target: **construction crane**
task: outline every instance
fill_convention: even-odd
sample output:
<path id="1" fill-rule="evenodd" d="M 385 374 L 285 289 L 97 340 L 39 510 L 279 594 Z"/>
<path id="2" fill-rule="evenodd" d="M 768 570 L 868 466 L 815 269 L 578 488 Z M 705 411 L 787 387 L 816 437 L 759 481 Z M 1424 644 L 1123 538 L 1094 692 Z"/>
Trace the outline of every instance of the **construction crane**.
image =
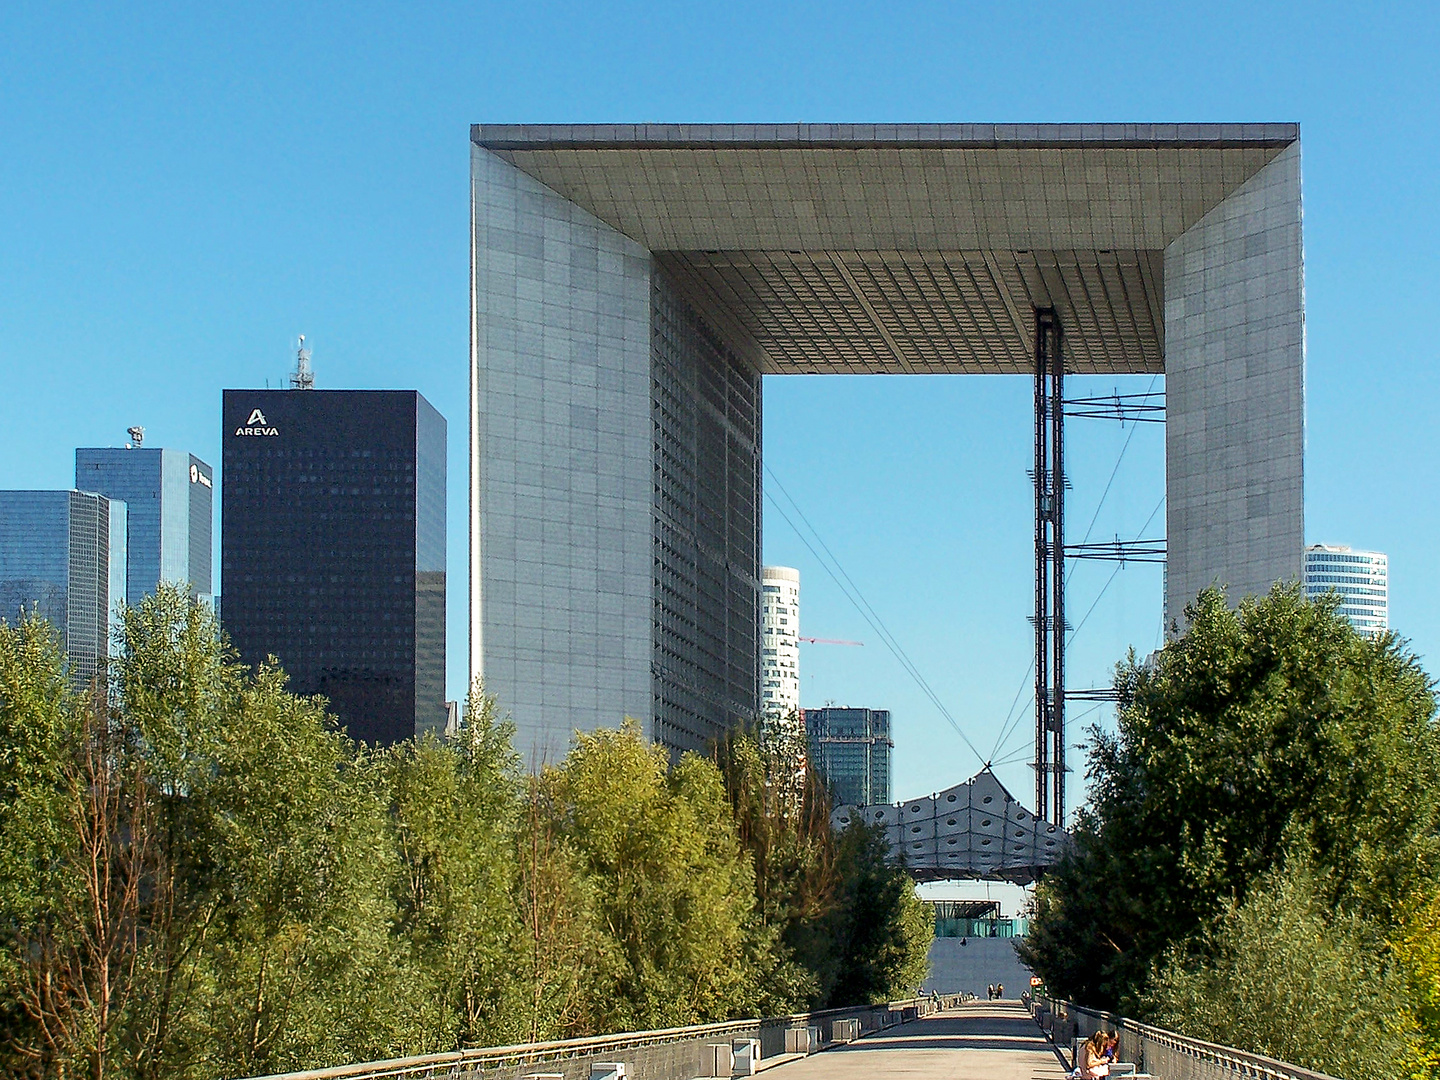
<path id="1" fill-rule="evenodd" d="M 849 646 L 858 646 L 863 647 L 863 642 L 836 639 L 826 639 L 810 637 L 797 637 L 798 641 L 810 643 Z"/>

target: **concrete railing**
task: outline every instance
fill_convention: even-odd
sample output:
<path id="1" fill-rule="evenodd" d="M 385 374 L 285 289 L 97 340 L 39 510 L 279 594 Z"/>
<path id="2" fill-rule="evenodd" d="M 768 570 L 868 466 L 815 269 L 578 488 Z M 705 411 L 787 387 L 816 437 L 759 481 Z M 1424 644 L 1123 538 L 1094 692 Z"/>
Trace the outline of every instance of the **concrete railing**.
<path id="1" fill-rule="evenodd" d="M 953 1007 L 972 995 L 946 995 L 867 1006 L 825 1010 L 780 1017 L 742 1020 L 667 1029 L 509 1046 L 473 1049 L 273 1075 L 254 1080 L 440 1080 L 516 1080 L 536 1074 L 560 1075 L 566 1080 L 589 1080 L 593 1063 L 624 1061 L 633 1080 L 689 1080 L 714 1074 L 713 1055 L 707 1062 L 707 1047 L 749 1039 L 759 1040 L 761 1061 L 785 1054 L 788 1046 L 811 1045 L 818 1050 L 930 1014 L 938 1008 Z M 787 1032 L 811 1032 L 807 1039 Z"/>
<path id="2" fill-rule="evenodd" d="M 1085 1039 L 1101 1027 L 1119 1034 L 1118 1061 L 1134 1062 L 1141 1070 L 1164 1080 L 1336 1080 L 1328 1075 L 1259 1055 L 1199 1040 L 1102 1011 L 1089 1009 L 1058 998 L 1027 998 L 1027 1004 L 1041 1029 L 1068 1058 L 1077 1039 Z"/>

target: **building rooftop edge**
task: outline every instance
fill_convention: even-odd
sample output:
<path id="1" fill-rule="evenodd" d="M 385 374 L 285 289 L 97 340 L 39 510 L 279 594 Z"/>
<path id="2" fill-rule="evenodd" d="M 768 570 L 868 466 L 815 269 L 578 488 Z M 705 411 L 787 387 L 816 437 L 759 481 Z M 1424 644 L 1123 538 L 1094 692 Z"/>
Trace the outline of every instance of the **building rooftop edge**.
<path id="1" fill-rule="evenodd" d="M 77 494 L 108 499 L 113 502 L 125 502 L 125 499 L 112 496 L 107 496 L 102 493 L 93 491 L 83 488 L 72 487 L 55 489 L 48 488 L 40 489 L 0 489 L 0 496 L 6 496 L 24 494 L 39 494 L 60 495 Z"/>
<path id="2" fill-rule="evenodd" d="M 887 147 L 955 149 L 1015 148 L 1100 148 L 1284 146 L 1299 140 L 1299 123 L 1090 123 L 780 124 L 471 124 L 471 143 L 492 150 L 589 149 L 848 148 Z"/>
<path id="3" fill-rule="evenodd" d="M 240 387 L 222 387 L 223 392 L 242 393 L 273 393 L 280 392 L 289 393 L 322 394 L 414 394 L 424 396 L 423 392 L 413 388 L 369 388 L 319 387 L 300 390 L 290 387 Z"/>

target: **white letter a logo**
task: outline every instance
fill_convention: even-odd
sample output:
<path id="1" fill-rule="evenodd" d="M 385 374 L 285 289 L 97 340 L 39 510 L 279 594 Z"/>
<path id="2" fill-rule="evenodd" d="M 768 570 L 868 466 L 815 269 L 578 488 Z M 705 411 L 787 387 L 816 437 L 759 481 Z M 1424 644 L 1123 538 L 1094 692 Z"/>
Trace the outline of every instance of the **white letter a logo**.
<path id="1" fill-rule="evenodd" d="M 263 426 L 267 426 L 267 422 L 261 410 L 257 408 L 252 411 L 246 423 L 246 426 L 258 425 Z"/>

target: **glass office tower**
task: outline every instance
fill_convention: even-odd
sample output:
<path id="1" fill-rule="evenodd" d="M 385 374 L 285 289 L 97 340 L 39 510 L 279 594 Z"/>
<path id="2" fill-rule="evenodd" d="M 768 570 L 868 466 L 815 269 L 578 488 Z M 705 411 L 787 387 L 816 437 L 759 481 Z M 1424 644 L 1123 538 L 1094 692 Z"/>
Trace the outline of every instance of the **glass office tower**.
<path id="1" fill-rule="evenodd" d="M 180 450 L 140 447 L 76 449 L 76 487 L 126 501 L 128 508 L 128 548 L 127 593 L 131 604 L 154 592 L 160 581 L 188 585 L 192 597 L 210 598 L 212 587 L 213 468 L 193 455 Z"/>
<path id="2" fill-rule="evenodd" d="M 298 693 L 324 695 L 352 737 L 373 744 L 388 744 L 445 726 L 445 636 L 446 421 L 417 391 L 225 390 L 223 402 L 222 566 L 225 628 L 246 664 L 277 657 Z"/>
<path id="3" fill-rule="evenodd" d="M 1388 629 L 1388 557 L 1383 553 L 1351 549 L 1347 546 L 1317 544 L 1306 547 L 1304 555 L 1303 585 L 1306 598 L 1315 599 L 1334 591 L 1340 598 L 1339 612 L 1360 632 L 1374 637 Z"/>
<path id="4" fill-rule="evenodd" d="M 830 789 L 836 805 L 875 805 L 890 802 L 891 759 L 893 746 L 889 711 L 863 708 L 825 707 L 804 710 L 811 765 L 819 770 Z"/>
<path id="5" fill-rule="evenodd" d="M 71 682 L 76 689 L 84 689 L 101 670 L 108 655 L 116 602 L 126 599 L 126 503 L 100 495 L 78 491 L 0 491 L 0 617 L 12 622 L 24 611 L 46 618 L 54 628 L 67 657 Z"/>

